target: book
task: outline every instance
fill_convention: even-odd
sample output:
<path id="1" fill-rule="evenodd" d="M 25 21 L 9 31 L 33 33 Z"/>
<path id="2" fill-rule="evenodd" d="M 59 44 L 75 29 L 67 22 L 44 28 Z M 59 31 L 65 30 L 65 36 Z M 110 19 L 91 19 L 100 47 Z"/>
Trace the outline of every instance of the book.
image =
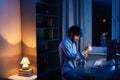
<path id="1" fill-rule="evenodd" d="M 49 18 L 48 22 L 48 26 L 51 26 L 49 27 L 53 26 L 53 18 Z"/>
<path id="2" fill-rule="evenodd" d="M 19 72 L 19 76 L 23 76 L 28 77 L 33 76 L 33 70 L 31 69 L 26 70 L 20 69 L 19 68 L 18 74 Z"/>
<path id="3" fill-rule="evenodd" d="M 52 29 L 50 29 L 49 32 L 49 39 L 53 39 L 54 38 L 54 34 L 53 36 L 54 33 L 54 30 Z"/>
<path id="4" fill-rule="evenodd" d="M 54 30 L 52 29 L 47 29 L 44 31 L 44 35 L 45 39 L 53 39 L 54 37 Z"/>

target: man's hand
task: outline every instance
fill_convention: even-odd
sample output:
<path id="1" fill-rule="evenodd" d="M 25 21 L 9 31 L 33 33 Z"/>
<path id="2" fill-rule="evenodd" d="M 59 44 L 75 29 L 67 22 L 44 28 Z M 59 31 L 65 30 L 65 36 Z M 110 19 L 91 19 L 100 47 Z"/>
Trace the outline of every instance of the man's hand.
<path id="1" fill-rule="evenodd" d="M 85 60 L 88 56 L 88 54 L 84 54 L 84 58 Z"/>
<path id="2" fill-rule="evenodd" d="M 84 51 L 83 49 L 84 58 L 86 59 L 88 56 L 88 52 L 92 50 L 92 46 L 88 44 L 88 45 Z"/>
<path id="3" fill-rule="evenodd" d="M 88 45 L 86 49 L 87 53 L 88 52 L 92 50 L 92 46 L 88 44 Z"/>

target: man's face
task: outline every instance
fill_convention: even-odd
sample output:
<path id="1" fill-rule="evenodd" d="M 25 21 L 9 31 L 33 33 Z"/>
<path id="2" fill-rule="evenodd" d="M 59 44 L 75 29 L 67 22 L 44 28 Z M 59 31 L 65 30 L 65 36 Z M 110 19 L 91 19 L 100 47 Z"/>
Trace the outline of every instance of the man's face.
<path id="1" fill-rule="evenodd" d="M 78 41 L 80 36 L 78 35 L 73 35 L 71 38 L 71 39 L 73 42 L 77 42 Z"/>

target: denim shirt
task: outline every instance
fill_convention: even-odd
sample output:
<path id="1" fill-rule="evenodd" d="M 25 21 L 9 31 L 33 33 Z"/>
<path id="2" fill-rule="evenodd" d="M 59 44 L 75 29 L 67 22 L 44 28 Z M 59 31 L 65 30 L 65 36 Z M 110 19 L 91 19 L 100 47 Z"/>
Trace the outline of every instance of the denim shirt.
<path id="1" fill-rule="evenodd" d="M 83 57 L 83 54 L 81 52 L 77 52 L 76 44 L 71 41 L 70 38 L 69 39 L 68 37 L 64 39 L 59 45 L 59 51 L 60 61 L 62 74 L 68 72 L 74 68 L 77 67 L 76 63 L 76 59 L 79 58 Z"/>

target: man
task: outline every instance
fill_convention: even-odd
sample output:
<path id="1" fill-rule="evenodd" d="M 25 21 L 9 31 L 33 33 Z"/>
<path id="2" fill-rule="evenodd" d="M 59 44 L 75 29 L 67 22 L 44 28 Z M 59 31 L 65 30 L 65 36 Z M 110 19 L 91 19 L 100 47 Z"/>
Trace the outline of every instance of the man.
<path id="1" fill-rule="evenodd" d="M 73 26 L 69 28 L 68 31 L 68 38 L 67 36 L 64 40 L 63 39 L 59 45 L 59 50 L 60 60 L 61 68 L 62 76 L 64 79 L 62 80 L 75 80 L 79 79 L 79 75 L 76 73 L 71 73 L 71 70 L 74 70 L 75 67 L 77 67 L 76 61 L 80 59 L 81 58 L 87 58 L 88 54 L 87 55 L 88 51 L 92 50 L 91 49 L 91 48 L 90 44 L 86 49 L 81 52 L 77 52 L 76 43 L 79 39 L 79 37 L 80 37 L 82 33 L 81 34 L 80 27 L 78 26 Z"/>

